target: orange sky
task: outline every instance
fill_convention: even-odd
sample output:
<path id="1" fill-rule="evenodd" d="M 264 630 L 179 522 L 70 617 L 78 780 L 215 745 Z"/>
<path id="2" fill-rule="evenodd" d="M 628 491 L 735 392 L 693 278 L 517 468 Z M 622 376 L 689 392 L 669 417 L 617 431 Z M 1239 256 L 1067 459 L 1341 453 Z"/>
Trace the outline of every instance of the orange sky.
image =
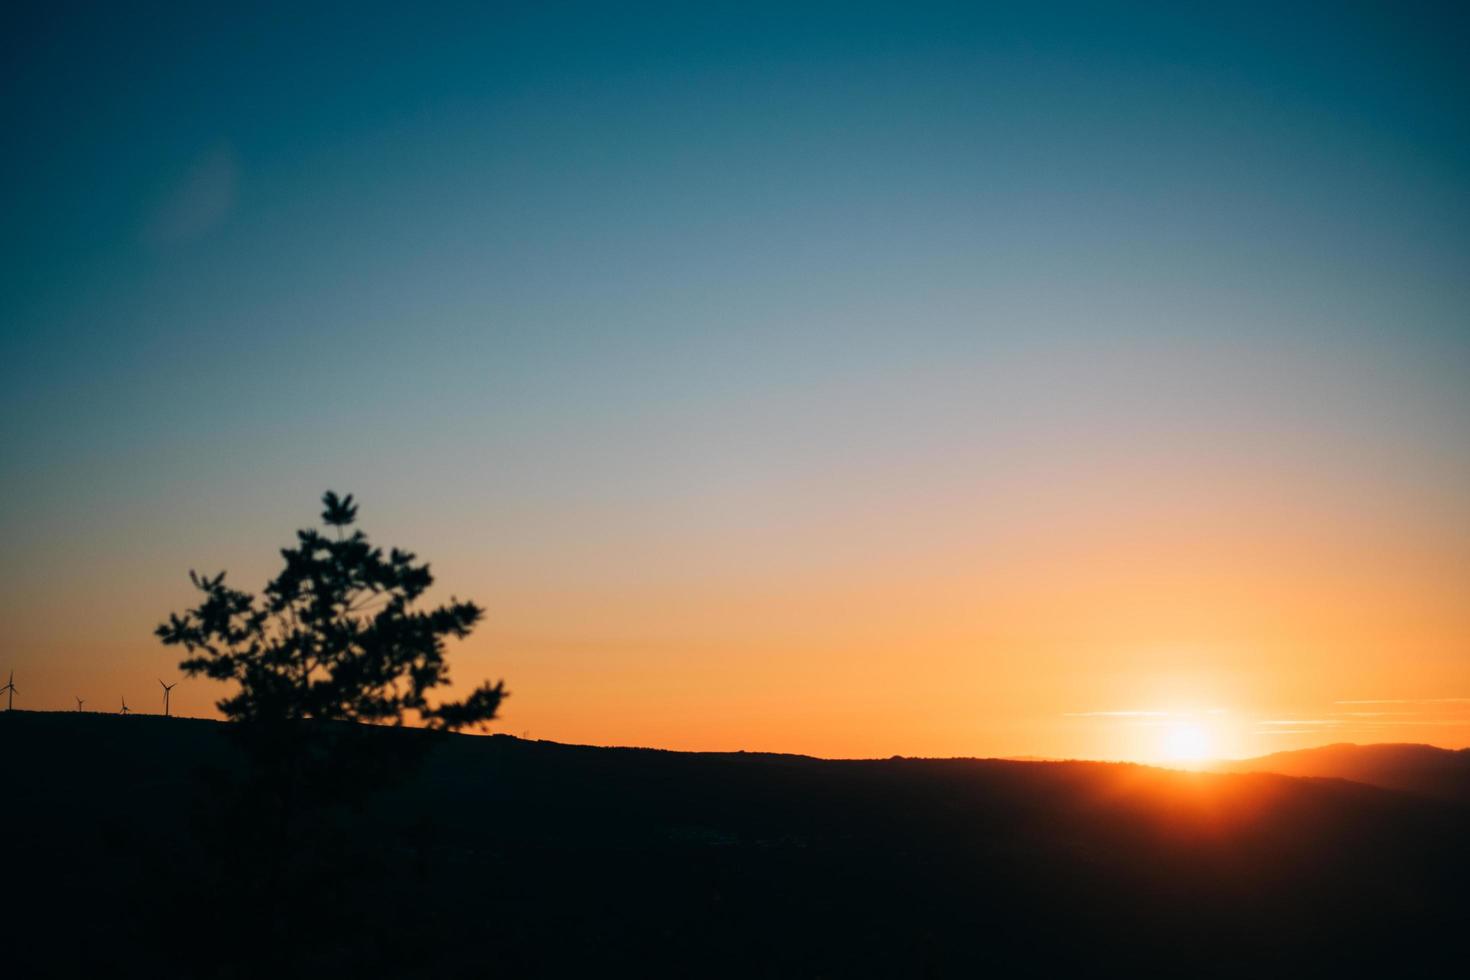
<path id="1" fill-rule="evenodd" d="M 1084 458 L 989 480 L 973 473 L 936 489 L 876 484 L 852 489 L 841 508 L 819 504 L 828 487 L 775 488 L 724 513 L 642 514 L 595 501 L 526 526 L 494 513 L 416 506 L 412 493 L 362 494 L 362 525 L 378 542 L 409 546 L 433 562 L 441 593 L 473 598 L 488 608 L 487 622 L 450 657 L 459 681 L 504 677 L 512 693 L 497 730 L 563 741 L 685 748 L 791 751 L 830 756 L 1025 755 L 1168 760 L 1184 732 L 1214 755 L 1243 756 L 1334 741 L 1420 741 L 1454 747 L 1470 745 L 1470 628 L 1464 527 L 1443 519 L 1432 488 L 1403 490 L 1385 506 L 1391 473 L 1328 485 L 1301 471 L 1235 472 L 1228 465 L 1156 476 L 1142 459 L 1125 471 Z M 123 693 L 135 709 L 157 709 L 157 677 L 173 679 L 176 656 L 149 636 L 159 618 L 191 600 L 185 570 L 228 568 L 233 582 L 258 588 L 314 497 L 283 490 L 250 514 L 222 522 L 203 500 L 130 549 L 119 531 L 77 536 L 66 544 L 67 589 L 54 577 L 22 582 L 8 592 L 7 631 L 25 707 L 68 708 L 75 693 L 110 711 Z M 184 681 L 173 696 L 176 712 L 206 716 L 217 693 L 211 681 Z M 970 507 L 966 483 L 985 494 Z"/>

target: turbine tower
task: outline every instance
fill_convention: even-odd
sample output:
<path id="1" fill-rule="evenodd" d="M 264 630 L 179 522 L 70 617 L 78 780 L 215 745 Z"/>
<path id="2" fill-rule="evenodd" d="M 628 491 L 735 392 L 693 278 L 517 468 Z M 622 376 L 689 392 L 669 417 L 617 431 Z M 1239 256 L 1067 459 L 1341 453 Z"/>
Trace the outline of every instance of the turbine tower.
<path id="1" fill-rule="evenodd" d="M 178 682 L 171 684 L 164 684 L 160 678 L 159 682 L 163 689 L 163 693 L 165 712 L 165 717 L 170 717 L 170 692 L 176 686 Z"/>
<path id="2" fill-rule="evenodd" d="M 18 692 L 13 682 L 13 669 L 10 673 L 8 682 L 4 687 L 0 687 L 0 693 L 7 693 L 8 697 L 6 711 L 13 710 L 13 700 L 14 694 Z"/>
<path id="3" fill-rule="evenodd" d="M 79 697 L 74 696 L 77 703 L 77 711 L 81 712 L 83 704 L 85 703 L 85 700 Z"/>

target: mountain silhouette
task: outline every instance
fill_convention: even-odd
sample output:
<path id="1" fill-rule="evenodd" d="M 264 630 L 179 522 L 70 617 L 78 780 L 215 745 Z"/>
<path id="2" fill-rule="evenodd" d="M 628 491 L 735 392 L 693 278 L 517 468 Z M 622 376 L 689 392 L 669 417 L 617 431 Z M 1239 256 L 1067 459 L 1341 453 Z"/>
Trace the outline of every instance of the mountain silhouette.
<path id="1" fill-rule="evenodd" d="M 225 724 L 199 720 L 16 711 L 0 717 L 0 744 L 7 760 L 3 839 L 12 842 L 5 880 L 14 897 L 6 961 L 19 975 L 326 976 L 739 976 L 744 977 L 1157 975 L 1452 975 L 1461 931 L 1470 914 L 1470 848 L 1463 805 L 1339 780 L 1174 771 L 1129 764 L 951 759 L 824 760 L 792 755 L 595 748 L 494 736 L 440 736 L 416 776 L 340 814 L 332 832 L 292 858 L 293 887 L 271 904 L 303 913 L 304 929 L 283 937 L 261 927 L 250 836 L 218 806 L 219 788 L 240 760 Z M 380 730 L 385 740 L 430 737 L 416 730 Z"/>
<path id="2" fill-rule="evenodd" d="M 1450 750 L 1428 745 L 1408 743 L 1368 744 L 1339 743 L 1315 748 L 1275 753 L 1262 757 L 1218 763 L 1212 769 L 1218 772 L 1241 773 L 1272 773 L 1290 776 L 1344 779 L 1379 787 L 1462 803 L 1470 804 L 1470 749 Z"/>

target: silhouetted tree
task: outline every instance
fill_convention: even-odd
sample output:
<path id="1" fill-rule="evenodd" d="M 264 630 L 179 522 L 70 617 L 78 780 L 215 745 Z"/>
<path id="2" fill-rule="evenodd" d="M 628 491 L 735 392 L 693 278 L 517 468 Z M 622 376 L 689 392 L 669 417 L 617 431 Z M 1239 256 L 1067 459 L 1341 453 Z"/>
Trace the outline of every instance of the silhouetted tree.
<path id="1" fill-rule="evenodd" d="M 274 940 L 248 956 L 273 957 L 290 947 L 319 941 L 332 896 L 382 862 L 382 847 L 362 831 L 361 808 L 369 791 L 403 775 L 437 739 L 429 732 L 389 732 L 413 719 L 441 733 L 492 721 L 506 693 L 501 682 L 482 684 L 461 701 L 428 702 L 431 691 L 448 683 L 445 640 L 466 637 L 483 614 L 477 605 L 455 599 L 424 609 L 418 603 L 434 581 L 427 566 L 396 547 L 385 554 L 353 526 L 358 510 L 351 497 L 326 492 L 322 518 L 331 531 L 300 530 L 295 547 L 282 549 L 285 566 L 259 596 L 224 585 L 225 574 L 189 576 L 204 598 L 196 608 L 171 616 L 155 631 L 165 645 L 182 645 L 190 655 L 178 665 L 190 677 L 201 675 L 239 685 L 236 691 L 218 702 L 248 762 L 238 778 L 222 772 L 206 776 L 199 804 L 201 838 L 218 865 L 216 895 L 228 894 L 236 904 L 219 909 L 221 918 L 265 916 L 257 925 Z"/>
<path id="2" fill-rule="evenodd" d="M 332 537 L 312 529 L 298 531 L 298 546 L 281 550 L 286 566 L 259 597 L 224 585 L 225 572 L 209 577 L 190 572 L 191 581 L 206 596 L 200 605 L 181 616 L 174 614 L 155 631 L 166 645 L 183 645 L 191 655 L 178 665 L 187 675 L 239 682 L 239 692 L 218 702 L 219 709 L 232 720 L 270 722 L 315 721 L 403 722 L 412 711 L 429 727 L 454 730 L 491 721 L 505 695 L 502 683 L 484 683 L 462 701 L 429 705 L 426 693 L 449 682 L 444 643 L 447 637 L 465 638 L 483 614 L 475 603 L 455 601 L 422 611 L 414 606 L 433 581 L 428 564 L 415 564 L 415 555 L 395 548 L 386 556 L 359 530 L 346 533 L 357 517 L 351 494 L 341 498 L 329 491 L 324 496 L 323 522 L 336 530 Z"/>

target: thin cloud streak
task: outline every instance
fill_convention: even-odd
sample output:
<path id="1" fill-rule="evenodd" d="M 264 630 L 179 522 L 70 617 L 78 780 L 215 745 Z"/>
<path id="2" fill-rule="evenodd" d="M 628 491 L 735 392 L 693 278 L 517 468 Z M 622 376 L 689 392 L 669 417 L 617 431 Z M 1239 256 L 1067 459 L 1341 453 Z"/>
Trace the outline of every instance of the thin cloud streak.
<path id="1" fill-rule="evenodd" d="M 1332 703 L 1340 705 L 1387 704 L 1470 704 L 1470 697 L 1449 697 L 1447 698 L 1391 699 L 1375 699 L 1337 700 Z"/>
<path id="2" fill-rule="evenodd" d="M 1449 719 L 1416 721 L 1392 720 L 1369 722 L 1362 723 L 1357 727 L 1366 728 L 1371 728 L 1395 726 L 1456 727 L 1470 726 L 1470 718 L 1464 719 Z"/>
<path id="3" fill-rule="evenodd" d="M 1273 726 L 1310 726 L 1335 727 L 1346 723 L 1335 719 L 1280 719 L 1278 720 L 1262 720 L 1257 724 Z"/>

